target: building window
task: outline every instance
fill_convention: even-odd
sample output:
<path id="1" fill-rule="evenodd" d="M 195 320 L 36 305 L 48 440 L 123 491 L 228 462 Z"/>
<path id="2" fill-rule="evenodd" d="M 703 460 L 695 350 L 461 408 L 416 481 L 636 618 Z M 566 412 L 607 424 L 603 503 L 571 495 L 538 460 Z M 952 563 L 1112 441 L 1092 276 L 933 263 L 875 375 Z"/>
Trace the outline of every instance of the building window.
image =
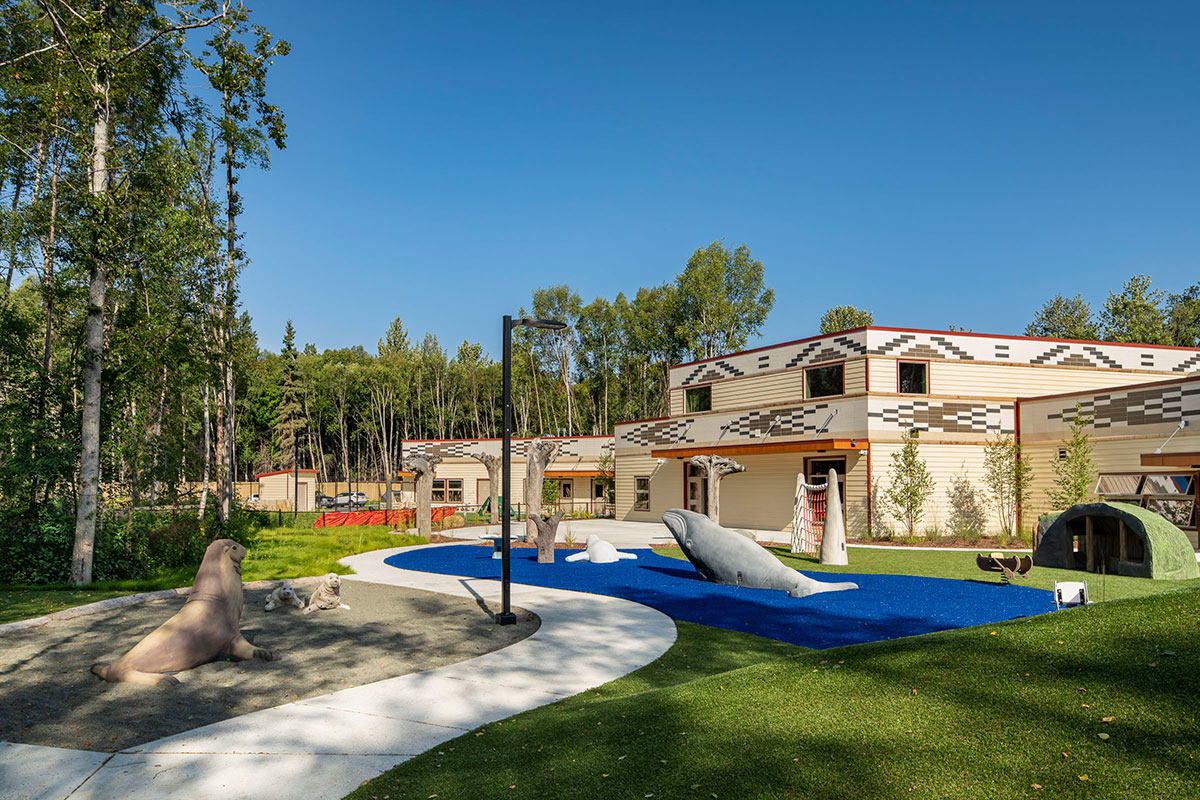
<path id="1" fill-rule="evenodd" d="M 806 397 L 811 398 L 816 398 L 844 394 L 844 365 L 840 363 L 832 365 L 810 368 L 805 371 L 806 385 Z"/>
<path id="2" fill-rule="evenodd" d="M 463 479 L 433 479 L 432 484 L 432 495 L 431 499 L 433 503 L 444 503 L 459 504 L 463 503 Z"/>
<path id="3" fill-rule="evenodd" d="M 906 394 L 928 394 L 928 362 L 906 362 L 900 361 L 898 365 L 898 375 L 899 393 Z"/>
<path id="4" fill-rule="evenodd" d="M 1191 530 L 1197 529 L 1196 497 L 1197 474 L 1130 473 L 1126 474 L 1102 474 L 1098 476 L 1095 492 L 1102 500 L 1124 502 L 1140 506 L 1160 515 L 1178 527 Z"/>
<path id="5" fill-rule="evenodd" d="M 634 510 L 641 511 L 650 511 L 650 477 L 634 477 L 635 489 Z"/>
<path id="6" fill-rule="evenodd" d="M 569 480 L 561 480 L 560 484 L 559 499 L 572 499 L 573 493 L 573 481 L 568 479 Z"/>
<path id="7" fill-rule="evenodd" d="M 691 413 L 706 412 L 711 410 L 711 385 L 685 389 L 685 413 Z"/>

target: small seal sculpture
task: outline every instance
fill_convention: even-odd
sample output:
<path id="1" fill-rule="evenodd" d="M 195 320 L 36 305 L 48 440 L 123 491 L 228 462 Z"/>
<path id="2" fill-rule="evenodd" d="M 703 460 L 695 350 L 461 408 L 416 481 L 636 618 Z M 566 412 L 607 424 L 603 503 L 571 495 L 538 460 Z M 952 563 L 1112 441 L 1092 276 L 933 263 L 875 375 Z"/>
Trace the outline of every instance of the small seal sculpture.
<path id="1" fill-rule="evenodd" d="M 349 610 L 349 606 L 341 602 L 340 591 L 340 577 L 335 573 L 329 573 L 322 577 L 320 585 L 309 598 L 307 607 L 303 610 L 306 614 L 321 610 L 328 610 L 340 608 Z"/>
<path id="2" fill-rule="evenodd" d="M 264 603 L 264 611 L 269 612 L 285 606 L 292 606 L 303 609 L 305 607 L 305 603 L 290 585 L 285 584 L 274 589 Z"/>
<path id="3" fill-rule="evenodd" d="M 108 682 L 125 682 L 164 687 L 177 685 L 180 681 L 169 673 L 188 670 L 226 655 L 245 660 L 256 658 L 267 661 L 279 660 L 279 655 L 273 651 L 255 646 L 245 639 L 239 629 L 244 601 L 241 577 L 241 563 L 246 553 L 245 547 L 230 538 L 211 542 L 207 549 L 186 602 L 180 610 L 111 665 L 95 664 L 90 671 Z"/>
<path id="4" fill-rule="evenodd" d="M 637 559 L 637 554 L 620 552 L 609 542 L 601 539 L 596 535 L 590 535 L 586 542 L 586 550 L 569 556 L 564 560 L 571 562 L 587 560 L 593 563 L 612 563 L 622 559 Z"/>
<path id="5" fill-rule="evenodd" d="M 815 593 L 858 589 L 857 584 L 851 582 L 829 583 L 814 580 L 793 569 L 787 567 L 767 551 L 749 539 L 716 524 L 703 515 L 674 508 L 664 513 L 662 519 L 687 558 L 704 578 L 712 582 L 755 588 L 783 590 L 793 597 L 804 597 Z"/>

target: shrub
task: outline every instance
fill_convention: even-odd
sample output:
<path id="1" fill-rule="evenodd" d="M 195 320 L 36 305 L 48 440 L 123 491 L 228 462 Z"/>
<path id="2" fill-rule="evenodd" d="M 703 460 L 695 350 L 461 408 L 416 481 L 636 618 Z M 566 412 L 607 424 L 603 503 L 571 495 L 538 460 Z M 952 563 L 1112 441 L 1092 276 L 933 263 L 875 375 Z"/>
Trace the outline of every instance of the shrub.
<path id="1" fill-rule="evenodd" d="M 986 522 L 985 512 L 978 493 L 965 474 L 951 477 L 948 493 L 950 509 L 948 523 L 952 535 L 973 544 L 982 538 L 985 530 Z"/>

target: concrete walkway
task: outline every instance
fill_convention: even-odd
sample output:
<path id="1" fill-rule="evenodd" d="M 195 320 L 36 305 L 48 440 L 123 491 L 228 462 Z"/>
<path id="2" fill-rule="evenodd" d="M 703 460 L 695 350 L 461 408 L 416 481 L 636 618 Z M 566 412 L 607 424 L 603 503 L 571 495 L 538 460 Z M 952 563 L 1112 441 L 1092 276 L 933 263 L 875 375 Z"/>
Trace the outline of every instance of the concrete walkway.
<path id="1" fill-rule="evenodd" d="M 608 541 L 618 548 L 642 548 L 674 543 L 674 539 L 664 524 L 660 522 L 643 522 L 607 519 L 586 519 L 574 520 L 564 519 L 559 525 L 557 541 L 563 542 L 568 531 L 578 545 L 583 545 L 589 535 L 596 535 Z M 760 543 L 790 544 L 790 532 L 744 529 L 751 531 Z M 455 530 L 449 534 L 458 538 L 471 539 L 482 533 L 500 533 L 500 524 L 483 526 L 473 526 Z M 524 522 L 515 522 L 512 530 L 513 536 L 520 536 L 524 530 Z"/>
<path id="2" fill-rule="evenodd" d="M 197 798 L 273 798 L 291 795 L 309 800 L 338 800 L 365 780 L 466 731 L 612 681 L 658 658 L 675 642 L 675 626 L 668 616 L 642 605 L 611 597 L 513 584 L 512 604 L 538 614 L 542 623 L 537 633 L 508 647 L 457 664 L 387 680 L 236 717 L 113 755 L 0 742 L 0 799 L 87 800 Z M 499 582 L 400 570 L 382 563 L 387 556 L 414 548 L 395 548 L 350 557 L 342 561 L 357 573 L 344 579 L 400 585 L 457 596 L 476 597 L 494 611 L 499 605 Z"/>

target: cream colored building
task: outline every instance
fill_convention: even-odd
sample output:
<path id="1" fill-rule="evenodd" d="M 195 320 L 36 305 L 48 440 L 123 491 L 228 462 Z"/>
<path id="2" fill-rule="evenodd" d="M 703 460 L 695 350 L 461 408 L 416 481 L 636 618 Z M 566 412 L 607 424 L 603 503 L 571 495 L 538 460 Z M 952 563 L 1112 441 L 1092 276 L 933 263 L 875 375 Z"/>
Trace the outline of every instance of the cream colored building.
<path id="1" fill-rule="evenodd" d="M 947 524 L 947 491 L 954 476 L 963 475 L 982 490 L 984 443 L 998 435 L 1017 436 L 1016 401 L 1055 392 L 1096 390 L 1184 375 L 1200 367 L 1200 350 L 1164 347 L 878 327 L 869 327 L 814 337 L 674 366 L 670 371 L 670 416 L 619 423 L 615 429 L 616 519 L 657 521 L 665 509 L 683 507 L 705 512 L 706 479 L 687 460 L 693 455 L 718 454 L 733 457 L 747 469 L 722 480 L 720 500 L 721 522 L 732 527 L 790 531 L 797 474 L 804 474 L 811 483 L 822 482 L 830 467 L 841 477 L 849 535 L 862 536 L 883 524 L 897 531 L 900 524 L 881 507 L 880 490 L 889 484 L 892 458 L 909 430 L 917 431 L 920 451 L 937 484 L 920 529 L 936 529 Z M 990 529 L 1000 525 L 991 508 Z"/>
<path id="2" fill-rule="evenodd" d="M 269 510 L 298 511 L 304 512 L 316 510 L 316 502 L 317 470 L 302 468 L 298 470 L 285 470 L 262 473 L 255 476 L 258 482 L 258 507 Z M 294 501 L 298 498 L 298 504 Z"/>
<path id="3" fill-rule="evenodd" d="M 1185 531 L 1195 549 L 1200 545 L 1197 540 L 1197 508 L 1200 496 L 1200 375 L 1194 374 L 1189 377 L 1124 386 L 1117 390 L 1072 392 L 1020 401 L 1018 414 L 1023 456 L 1032 468 L 1032 485 L 1027 509 L 1035 514 L 1051 511 L 1046 492 L 1054 483 L 1053 463 L 1065 455 L 1064 441 L 1069 435 L 1069 424 L 1079 413 L 1092 420 L 1086 430 L 1093 448 L 1092 460 L 1097 472 L 1093 494 L 1101 498 L 1135 503 L 1163 515 Z"/>
<path id="4" fill-rule="evenodd" d="M 487 468 L 478 460 L 472 457 L 472 453 L 484 453 L 500 458 L 502 439 L 480 439 L 475 440 L 406 440 L 403 445 L 405 456 L 417 453 L 440 456 L 443 460 L 436 466 L 433 490 L 433 505 L 452 505 L 472 509 L 484 504 L 491 495 Z M 604 490 L 608 484 L 602 471 L 601 459 L 612 450 L 613 438 L 609 436 L 582 436 L 578 437 L 542 437 L 560 443 L 559 453 L 546 469 L 545 480 L 558 482 L 559 508 L 567 512 L 587 510 L 598 516 L 612 513 L 611 494 Z M 511 505 L 523 504 L 527 451 L 531 438 L 513 438 L 511 445 Z M 411 505 L 413 485 L 411 477 L 404 475 L 403 489 L 398 485 L 393 489 L 403 491 L 404 504 Z"/>

